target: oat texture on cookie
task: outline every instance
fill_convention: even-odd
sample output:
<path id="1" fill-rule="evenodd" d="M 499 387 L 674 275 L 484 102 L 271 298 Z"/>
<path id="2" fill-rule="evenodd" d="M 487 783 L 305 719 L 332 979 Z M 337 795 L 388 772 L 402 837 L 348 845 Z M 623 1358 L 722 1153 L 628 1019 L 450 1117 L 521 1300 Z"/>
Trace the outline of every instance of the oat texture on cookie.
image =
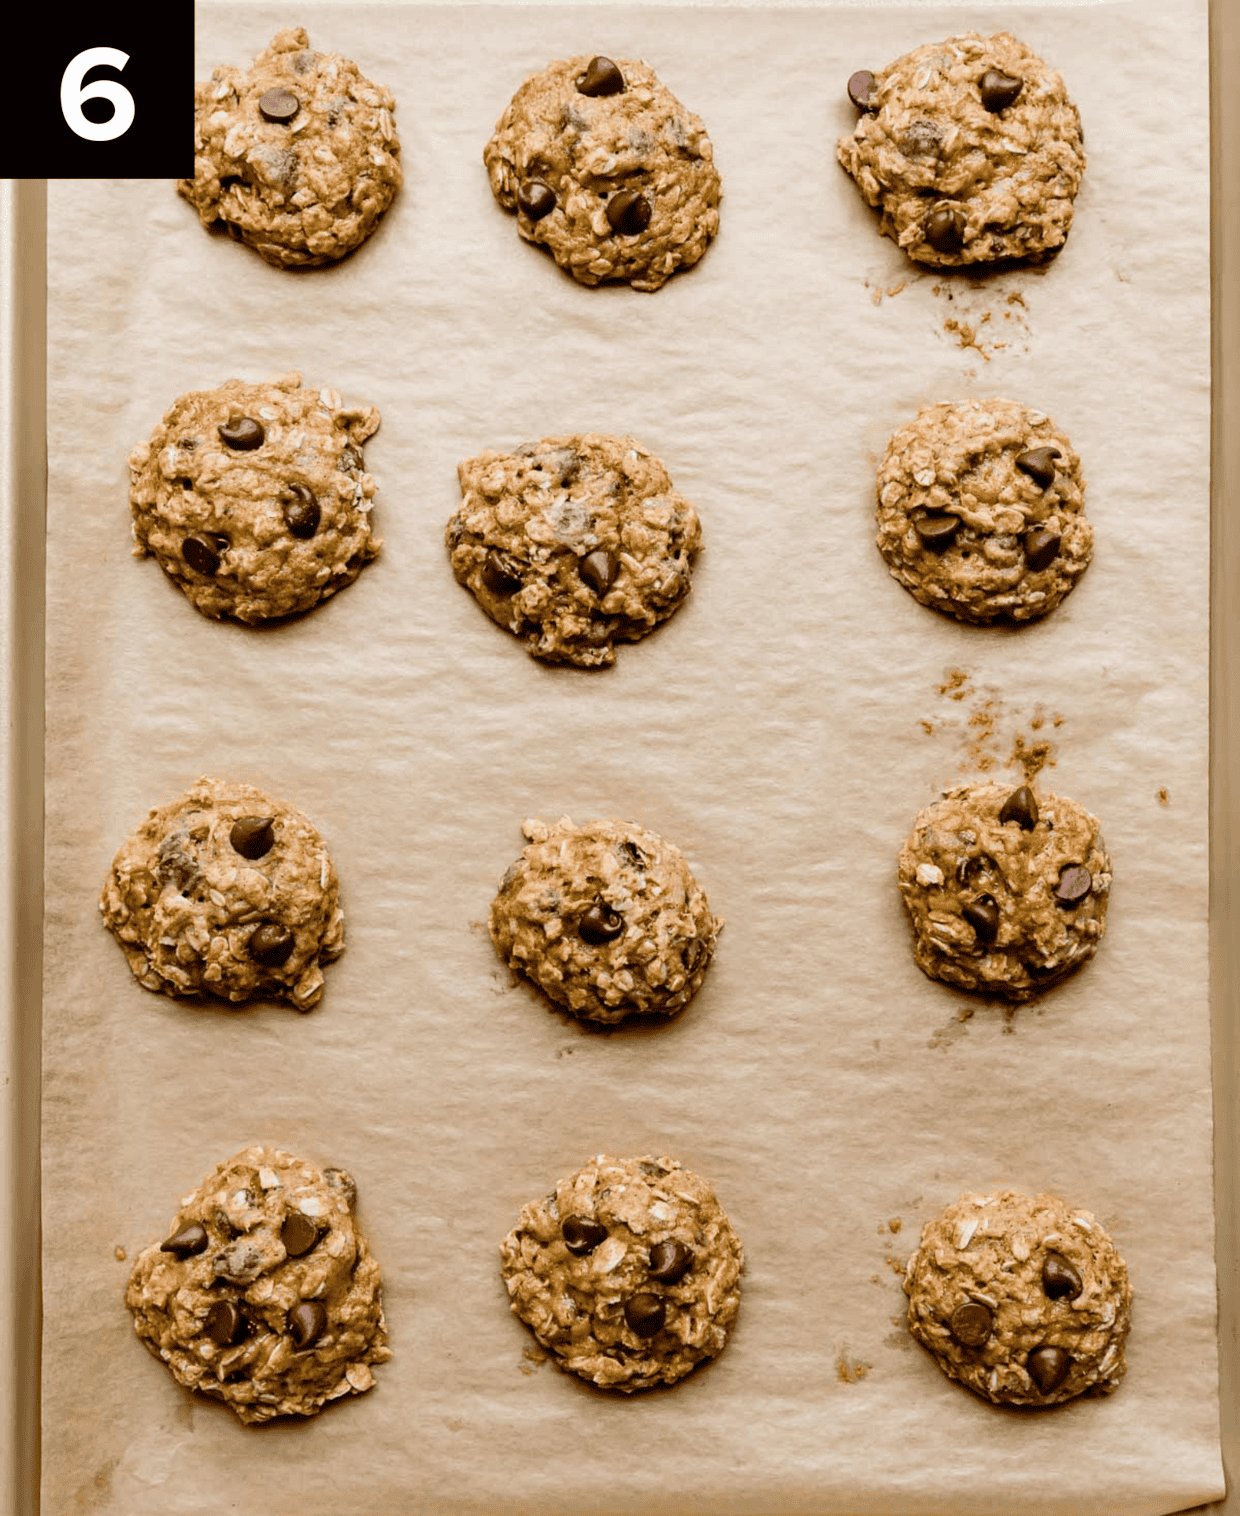
<path id="1" fill-rule="evenodd" d="M 292 373 L 264 384 L 231 380 L 212 390 L 190 392 L 175 400 L 146 442 L 138 444 L 128 457 L 134 557 L 151 555 L 203 615 L 254 624 L 308 611 L 354 581 L 381 548 L 370 517 L 377 485 L 364 468 L 363 444 L 380 426 L 375 407 L 347 406 L 332 388 L 302 388 L 300 374 Z"/>
<path id="2" fill-rule="evenodd" d="M 1001 1405 L 1049 1406 L 1081 1396 L 1101 1396 L 1114 1390 L 1125 1373 L 1124 1343 L 1130 1327 L 1131 1291 L 1126 1266 L 1097 1218 L 1048 1193 L 1031 1197 L 1007 1190 L 996 1193 L 964 1196 L 923 1229 L 919 1246 L 908 1262 L 905 1281 L 910 1333 L 933 1354 L 945 1373 L 985 1399 Z"/>
<path id="3" fill-rule="evenodd" d="M 454 574 L 493 620 L 519 638 L 535 659 L 590 669 L 614 664 L 616 643 L 638 641 L 673 614 L 689 593 L 694 565 L 702 546 L 701 522 L 693 505 L 675 490 L 664 465 L 631 437 L 584 434 L 541 439 L 504 454 L 490 449 L 458 466 L 462 503 L 447 525 L 446 542 Z"/>
<path id="4" fill-rule="evenodd" d="M 675 1015 L 696 995 L 710 964 L 723 919 L 712 916 L 707 898 L 679 850 L 656 834 L 629 822 L 598 821 L 579 828 L 566 817 L 553 824 L 530 820 L 524 826 L 529 845 L 507 871 L 490 909 L 490 934 L 500 959 L 541 988 L 550 999 L 582 1019 L 613 1024 L 632 1014 Z"/>
<path id="5" fill-rule="evenodd" d="M 296 1010 L 311 1010 L 323 996 L 323 966 L 342 955 L 344 930 L 336 873 L 321 835 L 302 813 L 250 785 L 202 778 L 177 800 L 156 808 L 118 851 L 102 890 L 100 907 L 105 925 L 115 935 L 136 978 L 146 989 L 176 997 L 212 997 L 236 1003 L 258 998 L 288 1000 Z"/>
<path id="6" fill-rule="evenodd" d="M 223 1163 L 181 1202 L 165 1240 L 145 1248 L 134 1265 L 125 1296 L 138 1336 L 182 1385 L 224 1402 L 244 1423 L 261 1423 L 282 1415 L 313 1416 L 327 1403 L 374 1387 L 372 1367 L 389 1360 L 379 1267 L 353 1217 L 357 1191 L 351 1175 L 338 1168 L 322 1169 L 279 1149 L 251 1145 Z"/>
<path id="7" fill-rule="evenodd" d="M 559 1367 L 600 1386 L 628 1392 L 677 1381 L 725 1347 L 738 1315 L 744 1250 L 708 1182 L 668 1157 L 618 1158 L 599 1155 L 542 1199 L 528 1203 L 501 1249 L 502 1271 L 513 1311 L 531 1330 Z"/>
<path id="8" fill-rule="evenodd" d="M 344 257 L 368 239 L 401 186 L 400 147 L 393 120 L 395 101 L 390 91 L 364 77 L 351 59 L 312 50 L 303 27 L 281 30 L 248 71 L 223 65 L 195 89 L 195 176 L 177 184 L 207 227 L 220 223 L 277 268 L 322 265 Z"/>
<path id="9" fill-rule="evenodd" d="M 915 49 L 879 72 L 861 69 L 849 80 L 848 93 L 859 113 L 854 131 L 839 141 L 838 158 L 868 204 L 880 212 L 880 228 L 916 262 L 941 268 L 1009 260 L 1041 261 L 1059 250 L 1067 237 L 1086 161 L 1079 116 L 1058 73 L 1008 32 L 987 36 L 970 32 Z"/>
<path id="10" fill-rule="evenodd" d="M 659 289 L 673 273 L 698 263 L 719 227 L 720 180 L 714 164 L 712 145 L 701 120 L 682 106 L 643 61 L 584 55 L 554 62 L 522 85 L 501 117 L 483 155 L 495 198 L 504 209 L 515 214 L 522 239 L 546 247 L 559 265 L 585 286 L 618 280 L 645 292 Z"/>
<path id="11" fill-rule="evenodd" d="M 893 434 L 877 472 L 877 545 L 893 577 L 920 602 L 969 623 L 1026 622 L 1044 616 L 1057 607 L 1083 575 L 1092 558 L 1093 530 L 1085 515 L 1080 459 L 1063 433 L 1045 413 L 1003 398 L 931 404 Z"/>
<path id="12" fill-rule="evenodd" d="M 1071 800 L 1049 794 L 1038 797 L 1032 787 L 988 782 L 957 787 L 919 814 L 898 859 L 899 886 L 913 931 L 915 962 L 929 976 L 961 988 L 1020 1002 L 1057 983 L 1096 952 L 1105 931 L 1112 868 L 1097 819 Z"/>

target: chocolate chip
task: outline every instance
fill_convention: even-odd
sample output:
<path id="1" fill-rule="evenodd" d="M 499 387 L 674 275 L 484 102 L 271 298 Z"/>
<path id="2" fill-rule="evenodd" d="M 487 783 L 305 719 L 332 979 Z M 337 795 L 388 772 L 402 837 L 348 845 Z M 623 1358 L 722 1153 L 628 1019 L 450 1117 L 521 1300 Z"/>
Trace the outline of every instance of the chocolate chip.
<path id="1" fill-rule="evenodd" d="M 619 573 L 619 562 L 615 555 L 605 549 L 600 548 L 593 551 L 578 563 L 578 574 L 582 581 L 597 595 L 602 597 L 610 588 Z"/>
<path id="2" fill-rule="evenodd" d="M 260 925 L 251 935 L 248 943 L 250 955 L 263 967 L 276 968 L 287 962 L 294 948 L 294 936 L 290 929 L 282 924 L 268 922 Z"/>
<path id="3" fill-rule="evenodd" d="M 235 821 L 230 832 L 230 844 L 237 853 L 249 860 L 256 860 L 266 855 L 274 845 L 273 817 L 246 816 Z"/>
<path id="4" fill-rule="evenodd" d="M 1061 536 L 1044 528 L 1036 528 L 1024 533 L 1023 544 L 1027 565 L 1031 570 L 1039 571 L 1048 567 L 1058 554 L 1061 543 Z"/>
<path id="5" fill-rule="evenodd" d="M 644 1339 L 655 1336 L 663 1327 L 666 1319 L 666 1308 L 663 1300 L 655 1294 L 641 1292 L 629 1298 L 624 1305 L 624 1315 L 626 1323 L 637 1336 Z"/>
<path id="6" fill-rule="evenodd" d="M 667 1240 L 657 1244 L 650 1250 L 648 1271 L 651 1278 L 670 1284 L 678 1282 L 692 1266 L 695 1256 L 688 1246 L 677 1240 Z"/>
<path id="7" fill-rule="evenodd" d="M 313 492 L 303 483 L 293 483 L 287 487 L 282 507 L 285 522 L 291 535 L 300 540 L 311 539 L 318 531 L 321 521 L 321 509 Z"/>
<path id="8" fill-rule="evenodd" d="M 1029 1352 L 1026 1362 L 1026 1368 L 1041 1394 L 1048 1395 L 1060 1387 L 1066 1379 L 1072 1365 L 1072 1359 L 1064 1348 L 1052 1345 L 1040 1345 Z"/>
<path id="9" fill-rule="evenodd" d="M 243 1341 L 249 1334 L 248 1324 L 235 1302 L 222 1300 L 212 1305 L 204 1322 L 204 1331 L 209 1340 L 221 1347 L 230 1347 Z"/>
<path id="10" fill-rule="evenodd" d="M 235 450 L 244 451 L 255 450 L 264 443 L 266 434 L 262 424 L 253 418 L 241 417 L 220 425 L 217 430 L 220 437 L 226 445 Z"/>
<path id="11" fill-rule="evenodd" d="M 509 554 L 497 549 L 490 549 L 481 569 L 481 576 L 484 586 L 495 594 L 507 596 L 512 594 L 521 588 L 523 582 L 520 563 Z"/>
<path id="12" fill-rule="evenodd" d="M 1079 1273 L 1069 1260 L 1059 1253 L 1053 1251 L 1048 1253 L 1042 1271 L 1042 1282 L 1044 1291 L 1049 1298 L 1056 1299 L 1064 1298 L 1075 1299 L 1083 1291 L 1083 1282 Z"/>
<path id="13" fill-rule="evenodd" d="M 299 1301 L 289 1314 L 289 1328 L 293 1338 L 296 1351 L 300 1352 L 311 1348 L 322 1335 L 327 1326 L 327 1312 L 325 1307 L 319 1300 Z"/>
<path id="14" fill-rule="evenodd" d="M 1000 922 L 1000 912 L 994 897 L 984 894 L 962 906 L 960 915 L 973 927 L 979 943 L 991 944 L 996 940 Z"/>
<path id="15" fill-rule="evenodd" d="M 1038 822 L 1039 812 L 1035 798 L 1029 786 L 1022 786 L 1008 796 L 999 812 L 998 819 L 1001 826 L 1015 821 L 1023 830 L 1032 830 Z"/>
<path id="16" fill-rule="evenodd" d="M 915 530 L 923 545 L 930 551 L 941 553 L 951 545 L 960 529 L 961 523 L 958 517 L 948 514 L 935 513 L 929 514 L 914 521 Z"/>
<path id="17" fill-rule="evenodd" d="M 1092 888 L 1092 877 L 1090 871 L 1082 865 L 1068 864 L 1062 869 L 1054 894 L 1055 901 L 1058 905 L 1070 908 L 1077 906 L 1085 900 Z"/>
<path id="18" fill-rule="evenodd" d="M 543 180 L 533 178 L 523 182 L 518 188 L 516 196 L 518 210 L 532 221 L 538 221 L 550 213 L 556 206 L 556 195 L 550 186 Z"/>
<path id="19" fill-rule="evenodd" d="M 1030 477 L 1042 489 L 1048 488 L 1053 484 L 1056 472 L 1055 461 L 1060 455 L 1059 449 L 1051 446 L 1043 446 L 1022 452 L 1015 458 L 1015 466 Z"/>
<path id="20" fill-rule="evenodd" d="M 622 190 L 610 197 L 605 207 L 606 217 L 613 230 L 619 235 L 636 236 L 648 227 L 652 218 L 652 207 L 650 202 L 640 191 Z"/>
<path id="21" fill-rule="evenodd" d="M 866 70 L 858 70 L 850 76 L 847 85 L 847 92 L 850 100 L 859 112 L 874 111 L 878 107 L 875 97 L 877 90 L 877 82 L 873 72 Z"/>
<path id="22" fill-rule="evenodd" d="M 950 1330 L 957 1341 L 966 1346 L 977 1347 L 983 1345 L 989 1338 L 993 1324 L 993 1313 L 979 1302 L 969 1301 L 956 1308 L 950 1320 Z"/>
<path id="23" fill-rule="evenodd" d="M 292 1212 L 283 1223 L 281 1230 L 281 1241 L 289 1257 L 302 1257 L 313 1249 L 319 1238 L 319 1229 L 309 1218 L 299 1212 Z"/>
<path id="24" fill-rule="evenodd" d="M 187 1223 L 160 1245 L 160 1251 L 172 1253 L 181 1258 L 197 1255 L 205 1250 L 208 1244 L 208 1234 L 200 1223 Z"/>
<path id="25" fill-rule="evenodd" d="M 277 87 L 265 92 L 260 98 L 258 104 L 260 112 L 267 121 L 282 124 L 289 122 L 298 114 L 300 103 L 295 95 L 285 87 Z"/>
<path id="26" fill-rule="evenodd" d="M 561 1225 L 561 1234 L 570 1252 L 577 1256 L 581 1256 L 590 1252 L 605 1240 L 608 1235 L 607 1228 L 600 1223 L 591 1219 L 577 1216 L 569 1216 L 564 1219 Z"/>
<path id="27" fill-rule="evenodd" d="M 575 85 L 578 92 L 590 97 L 609 96 L 623 92 L 626 87 L 624 78 L 618 66 L 609 58 L 599 55 L 592 58 L 585 71 L 576 78 Z"/>
<path id="28" fill-rule="evenodd" d="M 979 89 L 983 105 L 989 112 L 999 112 L 1014 102 L 1020 94 L 1023 87 L 1023 81 L 992 68 L 984 74 L 979 82 Z"/>
<path id="29" fill-rule="evenodd" d="M 946 254 L 959 250 L 964 242 L 967 221 L 964 211 L 956 204 L 942 204 L 935 207 L 926 218 L 923 227 L 924 240 L 936 251 Z"/>
<path id="30" fill-rule="evenodd" d="M 617 938 L 624 930 L 625 923 L 623 916 L 606 903 L 599 899 L 580 919 L 578 925 L 579 934 L 584 941 L 593 946 L 602 945 Z"/>
<path id="31" fill-rule="evenodd" d="M 182 546 L 182 557 L 190 568 L 196 572 L 209 577 L 217 573 L 220 566 L 220 555 L 216 548 L 214 538 L 209 539 L 203 535 L 192 535 L 184 539 Z"/>

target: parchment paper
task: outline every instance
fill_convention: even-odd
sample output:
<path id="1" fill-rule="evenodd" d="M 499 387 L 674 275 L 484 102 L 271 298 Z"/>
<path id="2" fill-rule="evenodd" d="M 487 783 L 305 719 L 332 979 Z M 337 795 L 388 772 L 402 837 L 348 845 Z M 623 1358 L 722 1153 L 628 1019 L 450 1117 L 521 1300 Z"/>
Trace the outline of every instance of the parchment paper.
<path id="1" fill-rule="evenodd" d="M 44 1502 L 47 1513 L 762 1512 L 1165 1512 L 1219 1495 L 1207 988 L 1208 155 L 1205 4 L 879 6 L 801 11 L 199 6 L 198 69 L 247 60 L 292 23 L 396 91 L 407 186 L 373 242 L 339 268 L 289 275 L 202 227 L 166 182 L 52 185 L 49 218 L 48 846 L 44 1122 Z M 137 1343 L 120 1297 L 133 1259 L 216 1162 L 257 1140 L 353 1171 L 363 1225 L 383 1266 L 393 1356 L 374 1390 L 304 1423 L 252 1429 L 180 1389 Z M 181 391 L 294 370 L 384 414 L 368 452 L 385 552 L 354 586 L 298 623 L 266 631 L 208 623 L 129 543 L 126 456 Z M 967 27 L 1012 30 L 1063 71 L 1084 117 L 1089 166 L 1067 250 L 1048 268 L 972 280 L 920 273 L 885 239 L 834 160 L 849 73 Z M 632 433 L 658 453 L 703 517 L 707 546 L 689 603 L 603 674 L 540 668 L 454 584 L 442 542 L 459 460 L 483 448 L 587 428 Z M 508 1312 L 496 1251 L 522 1204 L 596 1152 L 674 1154 L 712 1180 L 748 1251 L 742 1319 L 724 1356 L 669 1391 L 615 1399 L 530 1360 L 531 1336 Z M 99 884 L 127 832 L 201 773 L 250 780 L 301 806 L 326 835 L 341 878 L 349 941 L 318 1010 L 194 1008 L 141 991 L 96 915 Z M 723 231 L 699 268 L 652 294 L 575 287 L 492 203 L 480 151 L 512 91 L 551 58 L 592 50 L 645 58 L 709 127 L 724 181 Z M 905 1334 L 899 1273 L 923 1223 L 964 1190 L 1049 1189 L 1097 1213 L 1127 1258 L 1136 1295 L 1128 1377 L 1114 1396 L 1037 1414 L 997 1410 L 950 1383 Z M 889 578 L 873 544 L 873 471 L 888 435 L 924 402 L 997 393 L 1045 408 L 1083 456 L 1096 562 L 1051 619 L 1016 631 L 962 627 L 919 606 Z M 1019 775 L 1017 742 L 1045 742 L 1041 789 L 1071 795 L 1102 818 L 1116 869 L 1107 937 L 1095 962 L 1037 1004 L 1006 1014 L 925 979 L 912 965 L 894 861 L 916 812 L 948 785 L 984 772 Z M 685 1014 L 658 1030 L 586 1031 L 510 980 L 489 947 L 485 912 L 528 816 L 637 819 L 683 847 L 727 927 L 705 988 Z"/>

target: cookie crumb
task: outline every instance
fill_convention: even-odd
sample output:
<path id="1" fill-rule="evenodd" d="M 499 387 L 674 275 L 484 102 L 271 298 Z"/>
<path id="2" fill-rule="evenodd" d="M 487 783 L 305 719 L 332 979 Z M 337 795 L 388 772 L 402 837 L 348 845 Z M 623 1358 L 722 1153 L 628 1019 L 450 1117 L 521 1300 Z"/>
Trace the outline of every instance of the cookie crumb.
<path id="1" fill-rule="evenodd" d="M 955 700 L 962 700 L 969 692 L 967 686 L 969 675 L 964 670 L 954 669 L 949 671 L 946 682 L 938 686 L 938 694 L 946 695 Z"/>
<path id="2" fill-rule="evenodd" d="M 1160 787 L 1158 794 L 1158 799 L 1161 805 L 1165 805 L 1169 804 L 1170 797 L 1167 787 Z"/>
<path id="3" fill-rule="evenodd" d="M 850 1360 L 845 1353 L 841 1352 L 837 1362 L 837 1376 L 842 1383 L 850 1384 L 858 1382 L 864 1379 L 873 1366 L 863 1360 L 855 1359 Z"/>
<path id="4" fill-rule="evenodd" d="M 122 1245 L 117 1245 L 114 1250 L 114 1258 L 118 1261 L 124 1261 L 128 1258 L 126 1250 Z"/>
<path id="5" fill-rule="evenodd" d="M 893 1217 L 888 1220 L 887 1225 L 889 1232 L 893 1234 L 898 1234 L 902 1228 L 902 1219 L 898 1217 Z"/>
<path id="6" fill-rule="evenodd" d="M 927 735 L 933 735 L 934 731 L 934 727 L 931 722 L 923 718 L 919 723 Z"/>
<path id="7" fill-rule="evenodd" d="M 1023 735 L 1018 734 L 1014 740 L 1008 766 L 1022 769 L 1026 783 L 1031 783 L 1044 767 L 1055 767 L 1053 743 L 1045 740 L 1028 742 Z"/>

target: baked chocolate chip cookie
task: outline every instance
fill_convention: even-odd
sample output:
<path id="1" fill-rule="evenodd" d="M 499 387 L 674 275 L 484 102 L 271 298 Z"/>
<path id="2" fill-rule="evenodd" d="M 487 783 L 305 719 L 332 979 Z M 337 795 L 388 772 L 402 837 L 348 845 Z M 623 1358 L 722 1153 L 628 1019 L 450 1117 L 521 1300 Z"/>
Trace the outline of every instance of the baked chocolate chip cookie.
<path id="1" fill-rule="evenodd" d="M 565 817 L 553 825 L 530 819 L 523 828 L 530 843 L 505 875 L 490 911 L 490 934 L 501 960 L 539 986 L 551 1000 L 583 1019 L 613 1024 L 634 1013 L 672 1015 L 682 1009 L 699 989 L 711 961 L 722 919 L 712 916 L 707 899 L 678 848 L 631 822 L 598 821 L 580 828 Z"/>
<path id="2" fill-rule="evenodd" d="M 278 1149 L 252 1145 L 225 1162 L 181 1203 L 166 1239 L 145 1249 L 135 1263 L 125 1297 L 138 1336 L 181 1384 L 225 1402 L 243 1423 L 256 1423 L 287 1415 L 313 1416 L 329 1401 L 373 1388 L 372 1366 L 389 1360 L 379 1268 L 355 1222 L 356 1186 L 344 1170 L 319 1168 Z"/>
<path id="3" fill-rule="evenodd" d="M 587 434 L 542 439 L 507 454 L 489 450 L 459 465 L 462 504 L 447 525 L 446 539 L 455 578 L 469 589 L 490 617 L 522 640 L 533 658 L 586 668 L 607 667 L 615 661 L 615 643 L 638 641 L 671 615 L 685 599 L 702 541 L 698 512 L 673 486 L 664 465 L 632 438 Z"/>
<path id="4" fill-rule="evenodd" d="M 249 785 L 202 778 L 181 798 L 155 809 L 117 853 L 99 901 L 105 925 L 115 934 L 137 979 L 147 989 L 177 997 L 210 996 L 237 1003 L 256 998 L 288 1000 L 297 1011 L 311 1010 L 323 996 L 323 967 L 344 951 L 343 913 L 338 903 L 338 880 L 321 835 L 300 812 Z"/>
<path id="5" fill-rule="evenodd" d="M 302 388 L 300 374 L 294 373 L 261 385 L 231 380 L 213 390 L 191 392 L 176 399 L 150 437 L 130 452 L 130 496 L 135 557 L 151 555 L 203 615 L 255 623 L 305 612 L 353 582 L 381 548 L 370 519 L 376 482 L 364 470 L 362 445 L 379 427 L 379 412 L 373 407 L 345 406 L 335 390 Z"/>
<path id="6" fill-rule="evenodd" d="M 644 62 L 585 55 L 555 62 L 523 84 L 500 119 L 483 155 L 494 195 L 504 210 L 515 213 L 521 238 L 548 248 L 557 263 L 581 284 L 623 281 L 642 291 L 658 290 L 674 272 L 698 263 L 719 226 L 720 179 L 714 165 L 712 145 L 701 120 L 682 106 Z"/>
<path id="7" fill-rule="evenodd" d="M 1125 1372 L 1124 1344 L 1130 1325 L 1131 1292 L 1126 1267 L 1106 1232 L 1090 1213 L 1073 1208 L 1047 1193 L 1031 1198 L 1009 1190 L 994 1194 L 963 1197 L 923 1229 L 919 1247 L 908 1262 L 904 1287 L 909 1299 L 907 1323 L 911 1334 L 934 1355 L 943 1371 L 986 1400 L 1002 1404 L 1048 1406 L 1083 1395 L 1098 1396 L 1113 1392 Z"/>
<path id="8" fill-rule="evenodd" d="M 859 113 L 854 131 L 839 141 L 838 158 L 869 204 L 880 212 L 880 228 L 916 262 L 942 268 L 1012 259 L 1039 261 L 1058 251 L 1066 239 L 1086 162 L 1079 116 L 1059 74 L 1008 32 L 987 37 L 972 32 L 916 49 L 876 74 L 862 68 L 848 80 L 848 93 Z"/>
<path id="9" fill-rule="evenodd" d="M 988 782 L 955 788 L 919 815 L 899 857 L 899 886 L 913 929 L 915 962 L 928 976 L 963 988 L 1020 1002 L 1055 984 L 1095 953 L 1104 934 L 1112 870 L 1097 819 L 1071 800 L 1051 795 L 1038 798 L 1031 787 Z"/>
<path id="10" fill-rule="evenodd" d="M 599 1155 L 546 1196 L 523 1207 L 518 1225 L 501 1246 L 502 1270 L 513 1311 L 531 1330 L 559 1367 L 603 1387 L 629 1392 L 681 1379 L 698 1364 L 721 1353 L 738 1316 L 743 1249 L 709 1184 L 670 1157 L 622 1159 Z"/>
<path id="11" fill-rule="evenodd" d="M 195 176 L 177 184 L 207 227 L 220 223 L 276 268 L 320 265 L 341 259 L 368 239 L 391 204 L 402 182 L 392 93 L 364 77 L 352 60 L 311 50 L 303 27 L 281 30 L 247 73 L 230 65 L 216 68 L 210 81 L 195 87 Z"/>
<path id="12" fill-rule="evenodd" d="M 1093 555 L 1093 530 L 1084 513 L 1084 487 L 1079 458 L 1066 437 L 1044 413 L 1001 398 L 929 405 L 893 435 L 877 474 L 877 545 L 893 576 L 920 602 L 966 622 L 1027 621 L 1042 617 L 1057 607 L 1084 573 Z"/>

